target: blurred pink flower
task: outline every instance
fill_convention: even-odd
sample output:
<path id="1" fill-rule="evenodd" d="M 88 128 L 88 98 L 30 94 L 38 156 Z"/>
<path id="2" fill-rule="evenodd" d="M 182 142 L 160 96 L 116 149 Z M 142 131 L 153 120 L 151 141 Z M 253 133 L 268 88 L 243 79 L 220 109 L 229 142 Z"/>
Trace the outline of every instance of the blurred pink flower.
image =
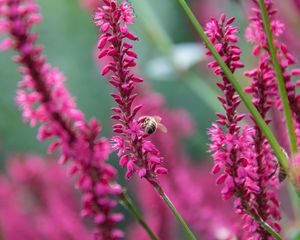
<path id="1" fill-rule="evenodd" d="M 295 5 L 296 5 L 300 12 L 300 0 L 294 0 Z"/>
<path id="2" fill-rule="evenodd" d="M 3 239 L 12 240 L 26 239 L 35 240 L 41 239 L 50 240 L 63 240 L 67 238 L 71 240 L 92 239 L 92 234 L 89 233 L 89 229 L 83 224 L 78 216 L 79 206 L 79 200 L 76 194 L 71 189 L 71 183 L 67 176 L 55 162 L 35 156 L 30 156 L 20 157 L 21 156 L 8 159 L 6 168 L 7 172 L 7 176 L 0 176 L 0 234 Z"/>
<path id="3" fill-rule="evenodd" d="M 80 0 L 80 4 L 86 9 L 91 12 L 95 11 L 102 1 L 103 0 Z"/>
<path id="4" fill-rule="evenodd" d="M 201 24 L 205 24 L 211 17 L 212 16 L 217 16 L 221 14 L 224 10 L 224 8 L 228 6 L 228 5 L 231 6 L 231 2 L 235 1 L 233 0 L 221 0 L 223 1 L 217 0 L 202 0 L 200 1 L 195 1 L 193 7 L 194 5 L 193 9 L 195 9 L 197 17 L 199 20 Z"/>
<path id="5" fill-rule="evenodd" d="M 116 183 L 116 169 L 106 162 L 110 152 L 109 142 L 105 138 L 99 139 L 101 128 L 96 119 L 92 119 L 87 123 L 82 112 L 78 109 L 74 100 L 64 85 L 64 78 L 58 69 L 52 67 L 46 62 L 46 58 L 42 54 L 42 47 L 36 47 L 37 34 L 31 32 L 32 25 L 38 23 L 41 19 L 37 6 L 33 0 L 3 0 L 0 5 L 0 12 L 1 16 L 0 27 L 4 33 L 8 33 L 9 46 L 15 49 L 20 54 L 13 59 L 21 65 L 20 71 L 23 76 L 23 80 L 19 84 L 19 89 L 17 95 L 17 102 L 23 113 L 23 120 L 30 122 L 31 127 L 41 122 L 39 129 L 38 139 L 42 141 L 55 136 L 58 139 L 50 145 L 48 150 L 52 153 L 60 146 L 62 154 L 60 162 L 64 163 L 70 159 L 74 160 L 71 172 L 79 175 L 77 186 L 82 190 L 84 194 L 82 199 L 83 203 L 82 216 L 88 216 L 92 217 L 97 228 L 95 235 L 99 239 L 119 239 L 124 235 L 116 226 L 118 222 L 122 219 L 120 214 L 116 215 L 111 212 L 117 202 L 110 197 L 118 197 L 122 190 L 120 186 Z"/>

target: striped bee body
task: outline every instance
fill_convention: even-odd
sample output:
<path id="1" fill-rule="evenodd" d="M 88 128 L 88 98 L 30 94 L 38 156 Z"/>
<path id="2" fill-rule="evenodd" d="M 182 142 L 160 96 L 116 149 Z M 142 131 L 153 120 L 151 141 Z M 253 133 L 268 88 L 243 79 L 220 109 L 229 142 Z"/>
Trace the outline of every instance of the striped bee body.
<path id="1" fill-rule="evenodd" d="M 157 128 L 157 123 L 153 121 L 149 120 L 147 123 L 146 125 L 145 123 L 144 131 L 145 129 L 145 133 L 149 134 L 149 135 L 155 132 Z"/>
<path id="2" fill-rule="evenodd" d="M 280 183 L 284 181 L 287 177 L 288 176 L 286 172 L 279 162 L 277 159 L 277 161 L 279 166 L 278 175 L 278 179 Z M 289 159 L 289 157 L 286 151 L 285 151 L 282 147 L 281 150 L 284 154 L 286 157 L 286 159 Z"/>
<path id="3" fill-rule="evenodd" d="M 278 178 L 280 183 L 284 181 L 287 177 L 287 174 L 285 170 L 280 166 L 279 165 Z"/>
<path id="4" fill-rule="evenodd" d="M 162 124 L 160 123 L 161 119 L 159 116 L 146 116 L 144 119 L 144 120 L 141 125 L 142 129 L 144 129 L 144 132 L 149 135 L 152 134 L 158 129 L 165 133 L 167 132 L 167 131 L 166 127 Z"/>

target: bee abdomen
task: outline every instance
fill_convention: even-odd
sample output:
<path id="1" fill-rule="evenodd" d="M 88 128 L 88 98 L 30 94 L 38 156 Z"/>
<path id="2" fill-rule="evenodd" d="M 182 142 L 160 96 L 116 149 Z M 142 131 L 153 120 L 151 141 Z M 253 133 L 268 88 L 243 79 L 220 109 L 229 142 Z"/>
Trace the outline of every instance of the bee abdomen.
<path id="1" fill-rule="evenodd" d="M 283 182 L 287 177 L 287 174 L 284 169 L 280 166 L 279 173 L 278 174 L 279 182 Z"/>
<path id="2" fill-rule="evenodd" d="M 150 124 L 149 122 L 145 128 L 145 132 L 148 134 L 151 134 L 155 132 L 156 128 L 156 124 L 152 122 L 150 122 Z"/>

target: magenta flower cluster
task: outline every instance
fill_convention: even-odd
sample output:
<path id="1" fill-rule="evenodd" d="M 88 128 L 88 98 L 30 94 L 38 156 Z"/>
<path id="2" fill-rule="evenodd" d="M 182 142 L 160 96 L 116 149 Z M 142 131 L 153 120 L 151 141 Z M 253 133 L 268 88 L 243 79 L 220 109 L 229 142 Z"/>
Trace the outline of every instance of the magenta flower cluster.
<path id="1" fill-rule="evenodd" d="M 42 46 L 36 46 L 37 35 L 30 32 L 32 25 L 38 23 L 41 19 L 37 7 L 33 1 L 29 0 L 7 0 L 2 2 L 1 7 L 1 14 L 3 18 L 0 24 L 0 28 L 3 32 L 7 32 L 10 37 L 2 42 L 2 46 L 14 48 L 19 54 L 13 59 L 21 65 L 20 70 L 23 76 L 23 80 L 18 84 L 19 88 L 17 95 L 17 103 L 22 111 L 24 120 L 29 122 L 32 127 L 41 122 L 39 129 L 38 139 L 42 141 L 54 137 L 58 138 L 49 147 L 49 152 L 51 153 L 60 147 L 62 153 L 60 162 L 64 163 L 70 159 L 73 159 L 71 173 L 79 175 L 77 186 L 84 192 L 82 199 L 83 203 L 82 216 L 89 216 L 93 218 L 98 229 L 94 235 L 99 239 L 119 239 L 124 235 L 120 230 L 116 228 L 116 224 L 122 220 L 122 215 L 118 213 L 110 213 L 117 202 L 109 197 L 112 196 L 118 197 L 123 189 L 115 182 L 116 170 L 106 162 L 110 152 L 109 142 L 103 138 L 97 138 L 102 129 L 96 119 L 91 119 L 88 123 L 84 118 L 83 113 L 77 108 L 74 100 L 64 85 L 64 77 L 59 70 L 50 66 L 42 54 Z"/>
<path id="2" fill-rule="evenodd" d="M 223 173 L 217 178 L 217 184 L 223 184 L 222 194 L 225 200 L 235 196 L 235 207 L 238 213 L 242 214 L 244 220 L 246 220 L 244 226 L 251 234 L 251 239 L 267 239 L 270 235 L 261 227 L 256 222 L 252 216 L 256 214 L 278 231 L 280 227 L 276 221 L 280 219 L 279 203 L 274 190 L 278 184 L 276 172 L 277 164 L 274 156 L 267 141 L 258 127 L 254 123 L 255 127 L 246 126 L 241 129 L 239 124 L 245 116 L 237 114 L 237 108 L 240 102 L 240 98 L 236 95 L 235 90 L 217 63 L 215 61 L 209 63 L 209 67 L 215 68 L 214 73 L 221 76 L 223 83 L 216 83 L 220 90 L 224 92 L 224 97 L 217 97 L 225 109 L 225 114 L 217 113 L 219 118 L 209 131 L 212 143 L 210 147 L 215 163 L 213 170 L 214 175 L 222 170 Z M 213 19 L 206 25 L 206 33 L 212 42 L 233 74 L 237 68 L 244 67 L 240 60 L 241 49 L 236 45 L 238 29 L 230 25 L 233 23 L 233 18 L 226 20 L 225 16 L 221 15 L 220 20 Z M 248 92 L 253 94 L 253 102 L 254 104 L 267 122 L 266 115 L 271 106 L 274 96 L 277 96 L 277 91 L 274 79 L 274 70 L 270 68 L 268 58 L 264 55 L 261 60 L 258 69 L 246 72 L 246 76 L 252 78 L 252 83 L 251 87 L 247 88 Z M 212 55 L 209 51 L 207 55 Z"/>
<path id="3" fill-rule="evenodd" d="M 114 113 L 111 118 L 119 122 L 113 125 L 113 132 L 119 134 L 112 138 L 113 144 L 113 149 L 118 151 L 121 167 L 127 167 L 126 178 L 130 178 L 136 171 L 141 178 L 145 178 L 153 184 L 157 184 L 157 174 L 164 174 L 168 172 L 162 165 L 163 158 L 160 155 L 159 150 L 155 147 L 151 141 L 147 140 L 148 135 L 142 129 L 141 124 L 145 118 L 137 118 L 142 105 L 134 105 L 134 101 L 137 95 L 134 91 L 138 83 L 143 82 L 143 80 L 135 75 L 131 69 L 136 66 L 136 62 L 137 54 L 132 50 L 133 44 L 127 40 L 136 41 L 137 37 L 128 29 L 128 25 L 133 23 L 134 17 L 132 8 L 129 2 L 125 1 L 118 6 L 116 0 L 104 0 L 104 5 L 97 10 L 95 17 L 96 23 L 102 33 L 99 40 L 98 45 L 100 52 L 98 57 L 101 58 L 108 56 L 110 61 L 103 68 L 101 74 L 104 75 L 111 73 L 109 83 L 116 89 L 115 93 L 111 94 L 118 106 L 112 109 Z"/>
<path id="4" fill-rule="evenodd" d="M 296 59 L 288 49 L 287 45 L 282 42 L 280 38 L 284 32 L 284 24 L 276 18 L 277 11 L 274 7 L 273 1 L 269 0 L 265 2 L 266 6 L 268 15 L 270 20 L 271 30 L 275 38 L 274 43 L 277 50 L 277 54 L 283 74 L 286 90 L 288 95 L 289 103 L 298 127 L 300 123 L 300 107 L 299 103 L 300 97 L 299 93 L 296 93 L 296 87 L 300 85 L 299 79 L 296 82 L 292 81 L 292 76 L 300 76 L 300 69 L 295 68 L 291 67 L 296 64 Z M 253 14 L 250 18 L 250 23 L 247 29 L 246 34 L 246 39 L 255 45 L 253 49 L 253 55 L 257 57 L 260 53 L 264 53 L 262 57 L 265 58 L 269 58 L 269 63 L 271 66 L 271 59 L 270 50 L 267 41 L 267 37 L 264 28 L 263 22 L 259 8 L 259 4 L 257 0 L 252 0 L 255 6 L 252 10 Z M 279 94 L 277 96 L 276 105 L 281 109 L 281 102 Z"/>
<path id="5" fill-rule="evenodd" d="M 88 121 L 78 107 L 74 98 L 65 86 L 65 78 L 59 69 L 51 66 L 44 55 L 42 46 L 37 44 L 38 35 L 31 28 L 43 19 L 34 0 L 0 0 L 0 35 L 5 37 L 0 43 L 0 51 L 12 49 L 18 53 L 12 59 L 18 64 L 22 79 L 18 84 L 16 102 L 22 113 L 23 120 L 33 127 L 38 126 L 38 141 L 51 141 L 47 150 L 51 154 L 59 150 L 60 162 L 68 167 L 70 175 L 75 177 L 75 186 L 81 190 L 81 217 L 88 217 L 94 225 L 93 234 L 76 216 L 77 202 L 69 188 L 70 180 L 64 177 L 59 165 L 35 156 L 26 156 L 22 161 L 15 157 L 8 163 L 7 176 L 0 175 L 0 236 L 9 239 L 77 239 L 118 240 L 124 238 L 124 232 L 118 226 L 125 216 L 114 209 L 119 202 L 123 203 L 140 225 L 133 224 L 129 232 L 129 239 L 176 239 L 181 236 L 175 220 L 179 222 L 189 239 L 196 239 L 193 232 L 207 240 L 230 239 L 271 240 L 282 232 L 280 204 L 277 194 L 282 179 L 280 179 L 281 167 L 261 127 L 256 122 L 257 116 L 241 113 L 241 103 L 246 97 L 233 85 L 228 73 L 219 64 L 219 60 L 213 60 L 207 64 L 219 80 L 216 84 L 221 93 L 217 98 L 225 111 L 216 113 L 217 119 L 208 131 L 210 139 L 209 151 L 214 161 L 210 176 L 208 166 L 193 162 L 181 146 L 181 140 L 195 132 L 195 125 L 185 110 L 168 110 L 162 96 L 153 92 L 136 73 L 138 55 L 133 49 L 133 43 L 139 39 L 129 28 L 136 18 L 130 0 L 80 0 L 81 5 L 94 13 L 94 21 L 100 32 L 97 48 L 98 61 L 103 64 L 101 72 L 113 89 L 112 97 L 115 105 L 112 109 L 112 136 L 110 140 L 100 136 L 102 129 L 100 122 L 93 118 Z M 300 69 L 294 68 L 296 60 L 281 39 L 284 33 L 284 25 L 277 18 L 272 0 L 251 0 L 254 5 L 245 37 L 253 46 L 252 54 L 259 64 L 253 69 L 244 71 L 244 76 L 251 83 L 244 90 L 263 119 L 269 127 L 276 120 L 274 116 L 278 116 L 283 125 L 282 103 L 278 88 L 274 66 L 262 15 L 261 1 L 265 4 L 289 102 L 299 144 L 300 140 L 300 94 L 295 87 L 300 86 L 300 80 L 293 81 L 293 76 L 300 76 Z M 221 14 L 219 18 L 211 18 L 205 28 L 205 33 L 232 74 L 241 72 L 245 65 L 241 60 L 242 51 L 238 44 L 239 29 L 233 26 L 235 19 Z M 117 169 L 107 161 L 112 151 L 116 152 L 121 167 L 126 169 L 125 176 L 127 180 L 136 175 L 150 183 L 144 186 L 144 181 L 134 180 L 136 197 L 143 212 L 142 217 L 123 187 L 117 182 Z M 288 174 L 294 185 L 300 189 L 300 154 L 290 154 Z M 160 121 L 170 129 L 168 134 L 159 131 Z M 233 204 L 236 214 L 230 210 L 229 204 Z M 218 187 L 211 190 L 213 180 Z M 39 225 L 36 230 L 29 225 Z M 28 217 L 32 210 L 34 218 Z M 207 51 L 207 56 L 212 57 L 212 53 Z M 21 196 L 25 203 L 17 199 Z M 285 140 L 279 138 L 280 144 Z M 32 202 L 37 203 L 33 208 Z"/>
<path id="6" fill-rule="evenodd" d="M 8 159 L 6 165 L 6 176 L 1 172 L 0 181 L 0 221 L 1 235 L 2 239 L 17 240 L 21 238 L 33 240 L 43 239 L 47 240 L 51 240 L 55 239 L 60 240 L 68 239 L 73 240 L 92 239 L 92 235 L 87 227 L 83 225 L 80 218 L 78 218 L 78 212 L 80 208 L 78 199 L 75 192 L 70 188 L 72 184 L 70 179 L 56 162 L 50 159 L 45 159 L 31 154 L 26 156 L 13 156 Z"/>
<path id="7" fill-rule="evenodd" d="M 255 170 L 257 175 L 257 180 L 260 191 L 255 194 L 255 203 L 254 205 L 257 210 L 257 213 L 267 222 L 278 231 L 280 231 L 280 227 L 278 222 L 281 218 L 279 207 L 279 201 L 276 193 L 279 183 L 278 175 L 280 170 L 274 154 L 273 154 L 267 141 L 260 129 L 253 120 L 254 124 L 255 134 L 253 137 L 255 155 L 253 160 L 256 162 L 256 166 Z M 251 79 L 251 86 L 246 89 L 248 93 L 251 93 L 253 97 L 252 100 L 257 109 L 265 121 L 269 124 L 271 121 L 267 117 L 268 112 L 274 104 L 274 100 L 277 95 L 275 80 L 275 74 L 273 70 L 270 66 L 268 57 L 262 54 L 258 67 L 244 74 Z M 257 226 L 256 233 L 257 231 L 258 236 L 268 236 L 262 228 Z"/>
<path id="8" fill-rule="evenodd" d="M 253 182 L 247 181 L 247 167 L 249 163 L 250 151 L 248 150 L 251 146 L 251 136 L 253 132 L 250 128 L 245 128 L 241 130 L 238 124 L 244 117 L 244 115 L 238 115 L 237 110 L 240 100 L 236 93 L 234 88 L 230 83 L 216 61 L 209 63 L 209 67 L 214 68 L 215 74 L 222 77 L 223 83 L 217 83 L 218 87 L 224 92 L 224 97 L 218 97 L 225 110 L 226 114 L 217 113 L 219 120 L 213 126 L 209 131 L 213 144 L 210 145 L 210 150 L 213 154 L 215 160 L 215 164 L 213 170 L 214 174 L 219 173 L 222 168 L 224 168 L 223 174 L 219 176 L 217 183 L 221 184 L 225 183 L 222 192 L 224 199 L 229 199 L 236 193 L 243 192 L 243 196 L 253 191 L 259 191 L 258 186 Z M 244 67 L 239 61 L 241 51 L 239 47 L 235 45 L 238 39 L 235 33 L 239 30 L 230 25 L 234 20 L 234 18 L 226 20 L 225 15 L 221 15 L 220 20 L 212 19 L 206 26 L 206 33 L 233 73 L 238 68 Z M 224 132 L 221 126 L 225 126 L 226 132 Z M 212 55 L 209 51 L 207 54 Z"/>

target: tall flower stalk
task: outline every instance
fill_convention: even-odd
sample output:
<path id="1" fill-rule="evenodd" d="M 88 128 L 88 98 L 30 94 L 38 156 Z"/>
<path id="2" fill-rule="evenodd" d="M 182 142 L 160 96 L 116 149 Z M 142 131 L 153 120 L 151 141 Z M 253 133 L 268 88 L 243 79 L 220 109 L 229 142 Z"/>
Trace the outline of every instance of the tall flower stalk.
<path id="1" fill-rule="evenodd" d="M 273 67 L 276 74 L 276 78 L 278 82 L 278 92 L 279 90 L 277 104 L 284 112 L 290 140 L 291 153 L 294 154 L 297 152 L 297 148 L 296 133 L 293 118 L 297 125 L 296 127 L 299 127 L 300 121 L 300 114 L 299 95 L 296 94 L 295 89 L 296 84 L 292 82 L 292 76 L 299 75 L 300 71 L 296 69 L 289 71 L 288 68 L 296 63 L 295 59 L 291 53 L 288 50 L 287 46 L 281 42 L 278 38 L 283 32 L 284 25 L 280 21 L 276 19 L 276 11 L 271 0 L 264 1 L 252 0 L 256 6 L 253 10 L 254 15 L 250 19 L 250 23 L 246 35 L 249 41 L 255 44 L 253 52 L 254 55 L 258 55 L 262 51 L 266 53 L 269 57 L 269 60 Z"/>
<path id="2" fill-rule="evenodd" d="M 114 113 L 111 118 L 119 122 L 113 125 L 113 130 L 117 135 L 112 138 L 113 145 L 113 149 L 118 151 L 118 157 L 120 157 L 120 165 L 127 168 L 126 177 L 128 180 L 136 171 L 140 177 L 144 178 L 155 188 L 181 224 L 185 230 L 189 239 L 196 239 L 187 225 L 163 190 L 156 175 L 167 173 L 167 169 L 162 166 L 163 160 L 159 151 L 152 142 L 147 139 L 149 135 L 143 129 L 142 125 L 146 117 L 141 117 L 137 118 L 142 105 L 134 105 L 134 99 L 138 96 L 134 91 L 137 84 L 144 81 L 132 73 L 132 68 L 136 66 L 136 62 L 137 54 L 132 50 L 133 44 L 127 40 L 136 41 L 138 38 L 128 29 L 128 25 L 133 23 L 134 18 L 132 6 L 126 1 L 122 1 L 119 6 L 117 0 L 103 0 L 103 6 L 99 7 L 95 17 L 96 25 L 99 26 L 101 33 L 98 44 L 100 52 L 98 57 L 101 58 L 108 56 L 110 59 L 109 63 L 102 69 L 101 74 L 104 76 L 111 72 L 109 83 L 117 90 L 112 95 L 118 107 L 112 109 Z"/>
<path id="3" fill-rule="evenodd" d="M 158 186 L 157 174 L 166 174 L 167 170 L 161 166 L 163 158 L 161 157 L 159 152 L 151 142 L 147 140 L 148 134 L 145 133 L 141 127 L 141 123 L 144 119 L 136 120 L 139 111 L 142 107 L 141 105 L 133 106 L 133 102 L 137 95 L 133 93 L 136 83 L 144 82 L 142 79 L 134 75 L 130 69 L 136 66 L 136 62 L 137 54 L 132 51 L 133 44 L 126 41 L 126 39 L 134 41 L 138 38 L 128 30 L 127 25 L 133 23 L 133 16 L 131 7 L 126 0 L 118 8 L 117 1 L 104 1 L 105 5 L 97 12 L 95 17 L 96 23 L 100 28 L 102 34 L 99 40 L 98 48 L 100 49 L 99 59 L 105 56 L 111 56 L 112 60 L 103 68 L 101 74 L 105 75 L 111 72 L 112 74 L 110 81 L 109 79 L 110 84 L 116 88 L 116 93 L 111 94 L 118 106 L 117 108 L 113 108 L 114 114 L 111 118 L 118 121 L 113 127 L 113 131 L 123 137 L 117 136 L 113 137 L 113 148 L 118 151 L 118 155 L 120 158 L 120 166 L 127 167 L 126 178 L 129 179 L 136 171 L 141 178 L 146 178 L 153 186 Z"/>
<path id="4" fill-rule="evenodd" d="M 277 19 L 277 11 L 275 8 L 272 0 L 263 1 L 252 0 L 255 6 L 253 9 L 253 15 L 251 16 L 249 26 L 246 32 L 246 36 L 250 42 L 254 43 L 253 55 L 263 54 L 268 56 L 270 66 L 272 66 L 276 76 L 273 81 L 277 80 L 278 86 L 277 100 L 275 104 L 280 110 L 284 112 L 287 129 L 290 145 L 290 158 L 289 167 L 292 167 L 293 159 L 298 150 L 299 142 L 299 131 L 300 127 L 299 120 L 299 113 L 300 109 L 299 100 L 300 96 L 296 89 L 300 82 L 291 80 L 295 76 L 299 76 L 300 70 L 294 67 L 296 60 L 288 48 L 282 41 L 280 37 L 284 34 L 284 24 Z M 290 196 L 295 206 L 299 205 L 300 191 L 296 181 L 291 173 L 290 177 L 295 187 L 295 191 L 298 196 L 298 200 L 295 196 L 294 190 L 290 187 Z M 289 175 L 292 171 L 280 171 L 285 173 L 285 175 Z"/>
<path id="5" fill-rule="evenodd" d="M 214 58 L 224 72 L 224 73 L 237 92 L 244 104 L 249 111 L 259 127 L 267 139 L 273 151 L 284 170 L 288 170 L 288 161 L 286 154 L 282 150 L 282 149 L 274 135 L 254 105 L 251 101 L 250 97 L 245 93 L 233 74 L 211 42 L 205 33 L 202 27 L 191 10 L 187 4 L 185 0 L 178 0 L 184 10 L 191 21 L 196 30 L 200 37 L 204 42 Z"/>
<path id="6" fill-rule="evenodd" d="M 217 62 L 220 66 L 224 72 L 224 73 L 236 90 L 240 96 L 242 100 L 252 115 L 260 129 L 268 140 L 276 156 L 286 171 L 288 168 L 287 159 L 274 136 L 264 120 L 261 116 L 259 112 L 254 105 L 250 102 L 250 98 L 247 96 L 245 94 L 236 80 L 232 73 L 230 68 L 226 64 L 226 60 L 222 59 L 222 57 L 219 53 L 217 48 L 215 48 L 211 42 L 205 34 L 201 26 L 184 0 L 179 0 L 180 3 L 190 19 L 195 27 L 200 36 L 204 41 Z M 252 215 L 253 218 L 267 231 L 276 239 L 282 239 L 277 232 L 259 216 Z"/>
<path id="7" fill-rule="evenodd" d="M 215 163 L 212 173 L 216 174 L 222 171 L 222 173 L 217 180 L 217 184 L 223 184 L 222 195 L 225 200 L 229 199 L 235 195 L 235 206 L 236 210 L 245 220 L 245 227 L 252 236 L 258 233 L 258 239 L 265 239 L 257 230 L 259 226 L 251 216 L 259 215 L 260 207 L 252 203 L 256 196 L 263 192 L 259 183 L 260 175 L 255 170 L 258 164 L 254 160 L 256 156 L 253 155 L 253 143 L 252 138 L 256 137 L 253 129 L 246 126 L 242 128 L 238 125 L 244 116 L 237 113 L 237 109 L 240 103 L 240 99 L 236 93 L 234 88 L 216 61 L 208 63 L 208 66 L 214 69 L 214 73 L 222 78 L 222 83 L 216 84 L 224 94 L 224 97 L 218 97 L 225 111 L 225 114 L 217 113 L 219 119 L 209 131 L 211 137 L 210 152 L 212 152 Z M 244 67 L 240 60 L 241 49 L 236 45 L 238 38 L 236 35 L 237 28 L 232 26 L 234 18 L 226 19 L 225 15 L 221 15 L 219 20 L 213 18 L 206 26 L 205 32 L 233 74 L 236 69 Z M 206 52 L 210 56 L 211 52 Z"/>
<path id="8" fill-rule="evenodd" d="M 0 22 L 1 33 L 8 33 L 9 37 L 0 44 L 2 51 L 12 47 L 18 54 L 14 59 L 20 66 L 20 71 L 24 78 L 19 84 L 19 89 L 17 93 L 17 103 L 22 111 L 24 121 L 29 122 L 32 127 L 40 123 L 38 139 L 42 141 L 53 137 L 57 138 L 48 148 L 51 153 L 60 147 L 62 153 L 61 160 L 62 164 L 72 159 L 71 175 L 78 174 L 77 186 L 83 191 L 83 208 L 81 213 L 82 217 L 91 217 L 96 225 L 95 238 L 113 240 L 123 238 L 123 232 L 116 227 L 124 215 L 112 212 L 117 203 L 114 198 L 120 198 L 130 210 L 135 209 L 135 215 L 147 230 L 152 239 L 156 239 L 155 235 L 149 229 L 132 204 L 124 194 L 122 188 L 116 181 L 116 169 L 106 162 L 110 152 L 109 142 L 104 138 L 97 137 L 101 131 L 100 125 L 94 118 L 87 122 L 82 113 L 77 107 L 75 102 L 64 85 L 64 77 L 58 69 L 50 66 L 42 54 L 42 46 L 36 46 L 37 34 L 31 33 L 31 27 L 42 20 L 37 5 L 31 0 L 2 0 L 0 4 L 0 14 L 2 18 Z"/>
<path id="9" fill-rule="evenodd" d="M 256 178 L 260 191 L 256 192 L 253 204 L 257 210 L 258 215 L 265 221 L 267 222 L 279 232 L 280 230 L 279 222 L 280 218 L 279 201 L 276 193 L 279 183 L 278 175 L 280 171 L 275 157 L 272 152 L 268 143 L 262 132 L 254 121 L 255 127 L 254 125 L 255 135 L 253 136 L 254 148 L 253 150 L 254 154 L 254 160 L 256 164 L 255 172 L 257 177 Z M 258 67 L 245 73 L 247 77 L 251 78 L 252 82 L 250 87 L 245 90 L 253 95 L 253 103 L 256 107 L 265 121 L 270 124 L 271 120 L 266 116 L 276 100 L 277 87 L 274 78 L 275 74 L 271 66 L 267 54 L 262 54 Z M 263 228 L 258 226 L 256 230 L 255 230 L 259 239 L 268 239 L 270 236 Z"/>

